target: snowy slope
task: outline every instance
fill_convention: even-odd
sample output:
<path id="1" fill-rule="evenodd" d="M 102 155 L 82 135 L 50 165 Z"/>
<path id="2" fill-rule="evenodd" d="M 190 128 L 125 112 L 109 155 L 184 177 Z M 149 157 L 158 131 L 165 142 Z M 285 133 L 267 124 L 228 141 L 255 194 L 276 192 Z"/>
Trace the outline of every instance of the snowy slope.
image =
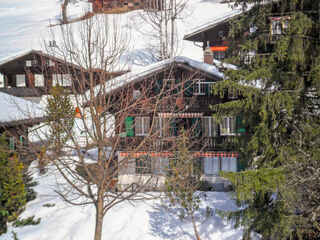
<path id="1" fill-rule="evenodd" d="M 49 30 L 48 25 L 57 23 L 60 16 L 60 8 L 57 0 L 12 0 L 8 1 L 0 0 L 0 59 L 15 52 L 32 48 L 39 49 L 45 40 Z M 216 17 L 235 12 L 226 4 L 221 4 L 216 0 L 190 0 L 189 6 L 186 12 L 187 16 L 184 20 L 178 23 L 179 47 L 178 55 L 183 55 L 202 62 L 202 49 L 190 42 L 181 40 L 185 34 L 193 28 Z M 151 39 L 145 36 L 142 32 L 146 26 L 142 26 L 132 21 L 139 18 L 139 11 L 134 11 L 122 15 L 124 25 L 130 32 L 131 39 L 129 48 L 132 50 L 135 63 L 148 59 L 151 64 L 154 59 L 150 53 L 150 43 Z M 82 4 L 72 5 L 68 8 L 70 18 L 74 18 L 81 15 L 83 12 L 87 11 L 90 6 L 83 2 Z M 138 25 L 140 29 L 140 31 L 133 27 Z"/>
<path id="2" fill-rule="evenodd" d="M 34 200 L 28 203 L 25 210 L 20 217 L 25 218 L 35 215 L 35 218 L 41 218 L 40 224 L 35 226 L 27 226 L 20 228 L 16 228 L 10 227 L 8 233 L 0 237 L 1 240 L 7 240 L 11 239 L 11 231 L 17 232 L 19 240 L 86 240 L 93 239 L 95 214 L 94 206 L 78 207 L 80 206 L 71 206 L 62 201 L 53 190 L 56 188 L 55 183 L 59 176 L 52 171 L 43 176 L 39 176 L 35 169 L 34 179 L 40 183 L 35 189 L 38 193 L 38 197 Z M 193 239 L 193 229 L 190 223 L 185 221 L 181 222 L 177 215 L 164 209 L 159 199 L 143 202 L 125 202 L 115 207 L 108 212 L 104 220 L 103 235 L 103 240 L 161 240 L 159 239 L 174 240 L 181 239 L 186 240 Z M 237 240 L 241 238 L 242 234 L 242 230 L 237 230 L 233 228 L 233 224 L 221 219 L 215 212 L 216 209 L 222 209 L 227 211 L 236 209 L 228 194 L 220 192 L 208 192 L 206 201 L 202 203 L 200 211 L 204 213 L 207 205 L 212 209 L 212 215 L 207 219 L 198 217 L 198 220 L 205 221 L 202 224 L 198 221 L 199 231 L 203 240 Z M 53 207 L 44 207 L 43 205 L 48 203 L 56 205 Z"/>

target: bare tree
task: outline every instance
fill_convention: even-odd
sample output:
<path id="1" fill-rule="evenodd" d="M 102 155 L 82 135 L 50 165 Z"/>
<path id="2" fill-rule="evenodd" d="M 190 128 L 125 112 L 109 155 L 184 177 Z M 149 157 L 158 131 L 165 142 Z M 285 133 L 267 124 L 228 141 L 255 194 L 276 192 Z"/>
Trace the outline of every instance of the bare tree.
<path id="1" fill-rule="evenodd" d="M 61 22 L 63 24 L 67 24 L 69 22 L 68 17 L 67 11 L 68 7 L 69 4 L 73 4 L 83 1 L 81 0 L 59 0 L 59 1 L 61 5 L 61 13 L 62 17 Z"/>
<path id="2" fill-rule="evenodd" d="M 187 14 L 186 12 L 187 8 L 188 0 L 160 0 L 156 1 L 149 1 L 153 4 L 145 7 L 145 11 L 140 14 L 140 19 L 137 19 L 137 21 L 142 20 L 142 23 L 137 24 L 138 27 L 142 26 L 142 24 L 148 26 L 147 30 L 140 30 L 146 35 L 152 38 L 154 44 L 156 44 L 151 47 L 155 47 L 159 52 L 159 60 L 167 59 L 176 55 L 178 41 L 179 37 L 177 29 L 177 22 L 183 19 Z"/>
<path id="3" fill-rule="evenodd" d="M 64 65 L 60 63 L 53 66 L 62 72 L 68 71 L 72 77 L 72 85 L 69 89 L 70 93 L 62 91 L 63 96 L 57 99 L 62 99 L 65 104 L 51 104 L 49 115 L 53 116 L 58 112 L 60 117 L 68 120 L 49 122 L 48 127 L 52 130 L 44 132 L 38 137 L 48 140 L 45 148 L 47 161 L 55 166 L 64 180 L 64 184 L 60 184 L 57 192 L 66 202 L 76 205 L 94 204 L 96 210 L 95 233 L 94 240 L 100 240 L 102 234 L 103 218 L 112 207 L 126 200 L 144 200 L 155 196 L 141 192 L 156 187 L 158 182 L 164 179 L 164 175 L 157 175 L 149 171 L 155 164 L 147 153 L 156 150 L 166 150 L 175 149 L 176 144 L 180 141 L 178 134 L 173 135 L 169 118 L 161 122 L 155 120 L 159 111 L 176 114 L 185 110 L 185 104 L 191 105 L 193 100 L 192 96 L 182 104 L 183 92 L 188 89 L 186 82 L 191 86 L 193 80 L 200 76 L 196 71 L 186 75 L 180 74 L 179 81 L 176 81 L 174 66 L 161 71 L 154 77 L 146 77 L 138 82 L 132 81 L 130 72 L 112 80 L 113 72 L 123 70 L 123 64 L 119 65 L 120 58 L 126 49 L 129 34 L 121 31 L 120 18 L 101 15 L 70 25 L 61 25 L 61 36 L 52 32 L 52 39 L 58 43 L 53 47 L 47 46 L 47 50 L 54 56 L 69 62 Z M 127 123 L 133 115 L 136 119 L 148 116 L 153 122 L 146 120 L 149 125 L 140 136 L 131 137 L 130 132 L 138 122 Z M 134 179 L 127 184 L 117 184 L 120 178 L 131 166 L 136 164 L 137 158 L 141 163 Z M 75 120 L 73 129 L 65 122 L 71 122 L 74 115 L 70 106 L 70 100 L 75 104 L 79 118 Z M 129 154 L 124 157 L 119 158 L 119 152 L 124 150 Z M 58 130 L 63 136 L 63 141 L 56 143 L 59 135 Z M 62 75 L 61 79 L 55 79 L 64 87 L 64 79 Z M 162 85 L 157 84 L 159 77 L 163 80 Z M 147 169 L 148 175 L 144 174 Z"/>

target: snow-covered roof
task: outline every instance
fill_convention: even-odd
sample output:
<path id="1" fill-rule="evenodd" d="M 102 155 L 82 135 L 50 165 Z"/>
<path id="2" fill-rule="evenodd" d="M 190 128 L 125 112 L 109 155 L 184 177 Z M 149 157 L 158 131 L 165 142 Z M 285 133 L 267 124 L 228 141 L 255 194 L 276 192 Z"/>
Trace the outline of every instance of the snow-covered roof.
<path id="1" fill-rule="evenodd" d="M 37 54 L 54 60 L 60 62 L 62 62 L 68 65 L 72 66 L 76 68 L 80 68 L 80 66 L 74 64 L 62 59 L 49 54 L 40 50 L 34 49 L 27 49 L 21 51 L 15 52 L 0 59 L 0 67 L 10 62 L 25 56 L 31 54 Z"/>
<path id="2" fill-rule="evenodd" d="M 179 63 L 187 65 L 214 77 L 222 80 L 224 78 L 224 74 L 220 72 L 218 67 L 213 65 L 202 62 L 197 61 L 183 56 L 179 56 L 172 58 L 161 61 L 136 70 L 107 81 L 104 85 L 105 93 L 112 91 L 121 87 L 127 84 L 141 79 L 149 76 L 158 72 L 167 67 L 171 66 L 175 63 Z M 97 85 L 92 92 L 96 95 L 100 92 L 101 86 Z M 90 99 L 90 89 L 86 93 L 87 99 Z"/>
<path id="3" fill-rule="evenodd" d="M 39 104 L 34 103 L 21 98 L 10 95 L 0 92 L 0 100 L 1 104 L 0 111 L 0 126 L 2 125 L 3 126 L 14 125 L 15 122 L 25 121 L 28 120 L 32 121 L 32 120 L 41 118 L 45 116 L 45 112 L 42 106 Z"/>
<path id="4" fill-rule="evenodd" d="M 11 62 L 11 61 L 24 56 L 32 53 L 33 52 L 37 51 L 38 50 L 31 49 L 27 49 L 25 50 L 19 51 L 6 56 L 0 59 L 0 66 L 9 62 Z"/>
<path id="5" fill-rule="evenodd" d="M 184 37 L 185 40 L 189 40 L 189 38 L 212 28 L 235 17 L 241 14 L 242 11 L 239 9 L 234 9 L 228 13 L 223 15 L 223 16 L 212 18 L 214 19 L 208 20 L 197 26 L 192 28 L 188 31 L 187 32 Z"/>

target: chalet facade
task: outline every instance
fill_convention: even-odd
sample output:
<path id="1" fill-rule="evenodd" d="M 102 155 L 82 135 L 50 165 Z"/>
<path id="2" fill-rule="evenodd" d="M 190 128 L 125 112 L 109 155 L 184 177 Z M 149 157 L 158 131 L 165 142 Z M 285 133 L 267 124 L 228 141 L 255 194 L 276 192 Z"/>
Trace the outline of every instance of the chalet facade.
<path id="1" fill-rule="evenodd" d="M 159 10 L 162 9 L 163 0 L 89 0 L 90 3 L 92 3 L 92 8 L 93 12 L 98 13 L 109 13 L 107 12 L 113 13 L 118 12 L 116 11 L 123 12 L 130 11 L 140 9 L 155 9 Z"/>
<path id="2" fill-rule="evenodd" d="M 215 112 L 209 106 L 222 102 L 231 101 L 238 98 L 237 93 L 226 92 L 224 97 L 214 95 L 211 91 L 211 87 L 217 82 L 223 80 L 223 76 L 216 67 L 205 63 L 201 63 L 184 57 L 177 57 L 147 66 L 143 71 L 126 74 L 110 81 L 105 88 L 110 90 L 110 95 L 115 94 L 120 88 L 125 88 L 129 98 L 138 99 L 142 94 L 141 86 L 147 85 L 149 96 L 159 96 L 160 91 L 170 91 L 171 86 L 176 86 L 165 103 L 155 108 L 152 105 L 154 100 L 146 100 L 145 106 L 152 106 L 150 111 L 145 108 L 137 107 L 137 111 L 126 117 L 124 121 L 120 120 L 121 116 L 117 115 L 120 109 L 109 109 L 105 110 L 115 116 L 116 137 L 120 137 L 120 143 L 117 147 L 119 166 L 123 161 L 127 161 L 127 165 L 119 174 L 118 178 L 120 186 L 126 187 L 134 181 L 146 181 L 152 176 L 151 186 L 156 188 L 164 183 L 164 175 L 169 161 L 173 154 L 179 132 L 183 129 L 190 132 L 190 138 L 194 144 L 190 148 L 190 154 L 200 162 L 203 170 L 203 178 L 207 181 L 217 190 L 223 190 L 227 182 L 219 176 L 219 171 L 238 171 L 240 167 L 238 154 L 225 144 L 238 136 L 246 134 L 245 129 L 238 116 L 222 116 L 220 123 L 211 115 Z M 151 135 L 153 138 L 141 149 L 135 151 L 133 146 L 138 145 Z M 147 158 L 151 161 L 146 165 L 141 160 Z M 169 104 L 174 105 L 172 109 Z"/>
<path id="3" fill-rule="evenodd" d="M 231 40 L 229 36 L 230 24 L 231 21 L 238 18 L 243 13 L 239 10 L 233 10 L 233 11 L 220 18 L 216 18 L 206 23 L 194 28 L 184 36 L 184 40 L 191 41 L 196 44 L 200 43 L 204 52 L 204 61 L 207 63 L 212 64 L 214 60 L 223 60 L 228 57 L 228 54 L 235 54 L 235 52 L 228 52 L 229 44 Z M 275 42 L 277 41 L 288 28 L 290 23 L 290 16 L 271 16 L 266 21 L 269 26 L 269 30 L 261 33 L 261 37 L 265 38 L 267 43 L 267 47 L 256 50 L 251 50 L 245 53 L 239 53 L 243 63 L 249 65 L 257 54 L 267 54 L 271 53 Z M 254 34 L 258 30 L 253 24 L 249 24 L 246 29 L 243 29 L 243 35 L 249 35 Z"/>
<path id="4" fill-rule="evenodd" d="M 23 98 L 39 103 L 43 95 L 49 94 L 49 90 L 53 86 L 59 85 L 67 89 L 72 90 L 72 93 L 77 93 L 81 94 L 85 92 L 89 85 L 88 81 L 85 80 L 89 78 L 89 72 L 85 69 L 79 66 L 55 57 L 37 50 L 29 50 L 0 59 L 0 92 Z M 116 72 L 112 73 L 103 71 L 99 69 L 92 70 L 96 84 L 98 84 L 102 76 L 109 79 L 123 74 L 125 72 Z"/>
<path id="5" fill-rule="evenodd" d="M 45 113 L 41 106 L 32 102 L 0 92 L 0 100 L 1 104 L 0 113 L 0 134 L 5 134 L 8 140 L 9 145 L 11 150 L 16 153 L 24 162 L 28 162 L 34 159 L 35 155 L 30 148 L 28 138 L 29 134 L 28 129 L 33 126 L 38 124 L 45 120 Z"/>

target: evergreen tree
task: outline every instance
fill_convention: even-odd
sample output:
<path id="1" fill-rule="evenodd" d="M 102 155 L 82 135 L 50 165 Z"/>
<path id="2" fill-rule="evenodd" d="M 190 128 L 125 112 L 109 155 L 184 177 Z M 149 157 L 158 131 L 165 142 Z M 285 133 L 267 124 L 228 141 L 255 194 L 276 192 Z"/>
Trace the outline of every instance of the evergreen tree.
<path id="1" fill-rule="evenodd" d="M 72 135 L 71 133 L 73 128 L 74 122 L 74 118 L 75 110 L 72 104 L 68 91 L 61 86 L 57 85 L 57 86 L 51 88 L 50 93 L 51 97 L 48 100 L 46 111 L 48 118 L 47 123 L 49 127 L 49 130 L 51 138 L 51 148 L 54 148 L 57 154 L 61 153 L 62 149 L 61 149 L 64 144 L 68 141 L 68 136 Z"/>
<path id="2" fill-rule="evenodd" d="M 214 107 L 218 117 L 223 114 L 232 112 L 235 116 L 241 116 L 247 131 L 244 142 L 241 137 L 235 142 L 235 146 L 247 162 L 248 168 L 244 171 L 237 173 L 222 173 L 234 183 L 237 203 L 247 207 L 235 212 L 225 213 L 229 218 L 236 220 L 236 224 L 244 227 L 243 239 L 251 239 L 251 233 L 256 232 L 262 235 L 264 239 L 320 239 L 320 189 L 319 185 L 320 179 L 319 169 L 320 161 L 320 121 L 319 117 L 320 97 L 320 0 L 281 0 L 277 1 L 247 0 L 237 0 L 236 4 L 242 6 L 244 11 L 242 15 L 233 21 L 229 36 L 232 41 L 229 51 L 230 56 L 239 51 L 239 55 L 232 57 L 229 61 L 241 67 L 236 70 L 226 70 L 228 79 L 216 85 L 213 91 L 222 95 L 227 89 L 234 88 L 244 97 L 236 101 L 218 105 Z M 250 64 L 244 64 L 244 60 L 253 52 L 257 53 Z M 249 26 L 255 29 L 248 35 Z M 247 7 L 251 4 L 250 11 Z"/>
<path id="3" fill-rule="evenodd" d="M 4 135 L 1 135 L 0 138 L 0 235 L 7 231 L 7 223 L 16 219 L 19 213 L 19 210 L 25 205 L 26 201 L 26 195 L 25 186 L 23 182 L 23 165 L 10 151 L 8 144 Z"/>

